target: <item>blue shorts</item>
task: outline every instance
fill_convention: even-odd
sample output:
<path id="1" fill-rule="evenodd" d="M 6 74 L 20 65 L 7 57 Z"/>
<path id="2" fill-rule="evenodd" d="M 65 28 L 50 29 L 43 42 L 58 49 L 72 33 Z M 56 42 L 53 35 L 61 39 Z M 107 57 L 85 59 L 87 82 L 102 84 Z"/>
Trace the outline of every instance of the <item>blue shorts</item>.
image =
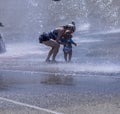
<path id="1" fill-rule="evenodd" d="M 70 47 L 64 47 L 63 51 L 66 53 L 68 53 L 72 51 L 72 48 Z"/>

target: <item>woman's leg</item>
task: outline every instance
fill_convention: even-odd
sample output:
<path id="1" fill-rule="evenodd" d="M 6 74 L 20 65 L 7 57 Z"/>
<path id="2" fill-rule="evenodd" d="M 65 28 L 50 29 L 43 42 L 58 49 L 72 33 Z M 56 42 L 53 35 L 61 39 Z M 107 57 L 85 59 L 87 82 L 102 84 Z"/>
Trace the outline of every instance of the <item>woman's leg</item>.
<path id="1" fill-rule="evenodd" d="M 49 46 L 53 48 L 49 51 L 46 61 L 49 61 L 51 56 L 53 55 L 52 60 L 55 60 L 55 58 L 58 52 L 60 45 L 54 40 L 50 39 L 49 41 L 44 41 L 43 43 L 48 46 Z"/>
<path id="2" fill-rule="evenodd" d="M 53 48 L 53 52 L 52 61 L 55 61 L 56 56 L 57 56 L 60 46 L 60 43 L 59 45 L 56 41 Z"/>
<path id="3" fill-rule="evenodd" d="M 46 62 L 49 62 L 50 60 L 51 55 L 53 54 L 53 49 L 55 48 L 50 49 L 50 50 L 46 59 Z"/>

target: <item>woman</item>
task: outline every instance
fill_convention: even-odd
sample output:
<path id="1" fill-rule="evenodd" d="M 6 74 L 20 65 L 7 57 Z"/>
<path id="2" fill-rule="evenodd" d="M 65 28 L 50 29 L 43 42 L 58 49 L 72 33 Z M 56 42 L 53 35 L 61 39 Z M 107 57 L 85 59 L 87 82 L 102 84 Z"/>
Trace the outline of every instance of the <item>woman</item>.
<path id="1" fill-rule="evenodd" d="M 60 47 L 60 43 L 59 42 L 63 35 L 65 34 L 66 30 L 70 30 L 71 31 L 71 35 L 75 30 L 75 22 L 74 25 L 72 21 L 72 24 L 64 25 L 66 26 L 61 26 L 57 28 L 48 34 L 47 39 L 48 40 L 44 40 L 43 38 L 42 43 L 46 45 L 46 46 L 50 46 L 51 48 L 46 59 L 46 62 L 49 62 L 52 55 L 52 62 L 56 62 L 56 60 L 55 59 Z"/>

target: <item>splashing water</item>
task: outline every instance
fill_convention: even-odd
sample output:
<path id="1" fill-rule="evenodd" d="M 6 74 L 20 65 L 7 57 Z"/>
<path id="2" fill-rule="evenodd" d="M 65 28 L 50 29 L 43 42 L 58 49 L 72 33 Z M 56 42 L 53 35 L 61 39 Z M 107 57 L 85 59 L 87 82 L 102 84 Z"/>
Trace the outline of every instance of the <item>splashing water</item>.
<path id="1" fill-rule="evenodd" d="M 45 46 L 38 44 L 38 38 L 40 33 L 44 31 L 49 31 L 53 29 L 57 26 L 67 24 L 73 20 L 76 22 L 77 30 L 73 37 L 78 46 L 76 47 L 73 46 L 73 55 L 72 59 L 73 63 L 68 64 L 64 64 L 63 52 L 62 51 L 62 45 L 56 60 L 61 61 L 64 65 L 61 64 L 57 65 L 50 65 L 52 66 L 65 71 L 66 72 L 98 72 L 115 73 L 119 73 L 119 66 L 120 68 L 119 58 L 120 54 L 119 49 L 120 48 L 119 43 L 120 42 L 119 35 L 119 24 L 120 26 L 119 7 L 120 3 L 116 0 L 70 0 L 68 1 L 62 0 L 58 2 L 54 2 L 51 0 L 35 0 L 15 1 L 17 0 L 7 1 L 8 2 L 2 0 L 0 3 L 0 11 L 4 11 L 0 14 L 1 19 L 5 25 L 5 29 L 1 32 L 4 34 L 6 43 L 7 53 L 0 56 L 0 58 L 5 58 L 10 57 L 12 58 L 17 57 L 21 57 L 27 60 L 31 57 L 34 65 L 34 61 L 43 62 L 47 55 L 49 48 Z M 114 31 L 118 31 L 116 35 Z M 101 33 L 107 33 L 105 34 L 99 34 Z M 35 54 L 37 57 L 34 58 Z"/>

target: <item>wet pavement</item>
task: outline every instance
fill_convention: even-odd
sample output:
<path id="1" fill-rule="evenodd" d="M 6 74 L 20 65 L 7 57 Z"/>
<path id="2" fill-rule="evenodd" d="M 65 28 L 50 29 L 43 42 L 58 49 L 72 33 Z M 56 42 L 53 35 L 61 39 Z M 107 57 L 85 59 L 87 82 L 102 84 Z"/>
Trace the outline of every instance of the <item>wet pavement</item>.
<path id="1" fill-rule="evenodd" d="M 40 65 L 27 66 L 27 61 L 25 67 L 19 60 L 15 63 L 11 64 L 13 62 L 8 62 L 10 63 L 4 61 L 4 66 L 1 66 L 0 75 L 0 114 L 8 114 L 9 112 L 13 114 L 49 114 L 47 113 L 54 114 L 54 113 L 58 114 L 58 112 L 66 114 L 101 114 L 99 113 L 106 114 L 119 114 L 120 108 L 120 79 L 119 74 L 118 74 L 114 76 L 114 74 L 106 74 L 106 75 L 87 73 L 89 74 L 81 73 L 77 73 L 61 72 L 60 69 L 56 68 L 56 66 L 52 64 L 48 64 L 49 67 L 55 67 L 55 68 L 51 73 L 48 69 L 47 66 L 42 65 L 42 69 Z M 56 111 L 52 113 L 50 111 Z M 59 66 L 59 64 L 56 65 Z M 13 100 L 11 101 L 8 100 Z M 19 103 L 24 103 L 22 104 Z M 44 110 L 41 109 L 46 109 Z"/>
<path id="2" fill-rule="evenodd" d="M 72 61 L 74 62 L 69 63 L 65 63 L 63 57 L 63 53 L 64 52 L 60 51 L 57 57 L 58 63 L 45 63 L 44 61 L 48 52 L 48 48 L 40 45 L 36 46 L 35 44 L 24 45 L 22 44 L 7 45 L 7 53 L 0 55 L 0 114 L 57 114 L 61 113 L 66 114 L 119 114 L 120 110 L 120 71 L 119 54 L 119 50 L 117 46 L 120 45 L 116 42 L 120 39 L 115 40 L 115 44 L 111 45 L 106 43 L 112 43 L 112 38 L 110 42 L 106 42 L 103 37 L 104 43 L 98 40 L 97 42 L 93 42 L 95 40 L 91 39 L 92 43 L 85 40 L 87 39 L 82 39 L 78 45 L 74 51 L 73 49 L 73 56 Z M 111 48 L 115 46 L 115 49 Z"/>

